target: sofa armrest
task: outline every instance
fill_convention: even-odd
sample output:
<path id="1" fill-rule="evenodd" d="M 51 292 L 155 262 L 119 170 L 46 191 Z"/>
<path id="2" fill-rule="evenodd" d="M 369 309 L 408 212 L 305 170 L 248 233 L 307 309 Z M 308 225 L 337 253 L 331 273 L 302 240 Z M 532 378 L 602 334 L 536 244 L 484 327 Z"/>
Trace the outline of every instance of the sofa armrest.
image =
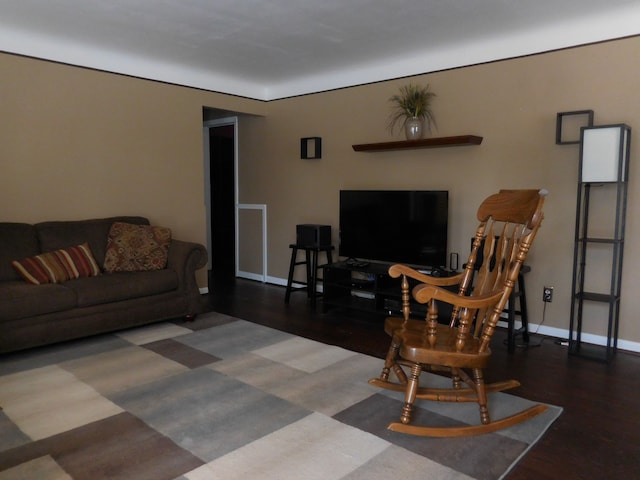
<path id="1" fill-rule="evenodd" d="M 206 248 L 202 245 L 197 243 L 172 239 L 169 247 L 167 268 L 174 270 L 178 277 L 180 291 L 189 296 L 191 313 L 198 313 L 200 294 L 195 275 L 196 271 L 206 266 L 208 259 L 208 254 Z"/>

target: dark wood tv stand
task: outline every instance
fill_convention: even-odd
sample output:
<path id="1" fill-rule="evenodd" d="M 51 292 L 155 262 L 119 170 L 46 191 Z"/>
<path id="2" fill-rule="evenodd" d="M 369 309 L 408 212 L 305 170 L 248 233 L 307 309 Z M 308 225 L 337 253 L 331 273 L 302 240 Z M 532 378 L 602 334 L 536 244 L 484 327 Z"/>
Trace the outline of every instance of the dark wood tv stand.
<path id="1" fill-rule="evenodd" d="M 392 263 L 374 262 L 357 262 L 342 261 L 324 265 L 322 305 L 324 313 L 333 308 L 340 308 L 380 315 L 399 315 L 401 310 L 401 290 L 399 278 L 393 278 L 388 275 L 388 270 Z M 412 304 L 412 313 L 423 316 L 426 311 L 426 305 Z M 438 274 L 445 275 L 450 274 L 444 271 Z"/>

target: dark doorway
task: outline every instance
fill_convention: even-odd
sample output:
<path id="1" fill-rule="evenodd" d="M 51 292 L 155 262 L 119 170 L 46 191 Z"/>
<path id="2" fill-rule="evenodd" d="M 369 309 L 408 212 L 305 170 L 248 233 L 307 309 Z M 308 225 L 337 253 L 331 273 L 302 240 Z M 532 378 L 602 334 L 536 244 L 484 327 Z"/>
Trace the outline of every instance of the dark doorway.
<path id="1" fill-rule="evenodd" d="M 234 171 L 235 155 L 235 129 L 234 124 L 209 127 L 209 131 L 211 204 L 211 270 L 209 274 L 209 289 L 216 288 L 222 288 L 233 284 L 235 277 L 235 175 Z"/>

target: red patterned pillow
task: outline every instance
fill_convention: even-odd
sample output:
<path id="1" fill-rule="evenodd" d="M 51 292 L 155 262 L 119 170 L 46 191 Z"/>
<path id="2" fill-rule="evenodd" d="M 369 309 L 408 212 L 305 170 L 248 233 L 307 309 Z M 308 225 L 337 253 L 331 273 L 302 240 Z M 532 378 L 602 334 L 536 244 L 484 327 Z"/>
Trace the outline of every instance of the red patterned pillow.
<path id="1" fill-rule="evenodd" d="M 137 225 L 120 222 L 115 222 L 111 227 L 108 237 L 104 265 L 105 272 L 124 272 L 157 270 L 164 269 L 167 264 L 169 246 L 171 241 L 171 230 L 167 228 L 145 225 Z"/>
<path id="2" fill-rule="evenodd" d="M 100 269 L 88 244 L 84 244 L 41 254 L 12 262 L 13 266 L 26 281 L 33 284 L 60 283 L 72 279 L 100 275 Z"/>

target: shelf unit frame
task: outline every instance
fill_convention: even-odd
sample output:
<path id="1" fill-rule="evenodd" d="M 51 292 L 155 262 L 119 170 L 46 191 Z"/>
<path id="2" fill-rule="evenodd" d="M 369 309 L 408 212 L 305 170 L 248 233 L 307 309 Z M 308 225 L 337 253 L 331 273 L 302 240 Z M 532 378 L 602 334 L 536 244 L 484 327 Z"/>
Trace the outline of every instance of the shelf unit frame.
<path id="1" fill-rule="evenodd" d="M 569 338 L 569 354 L 582 356 L 602 361 L 609 362 L 617 351 L 625 231 L 628 181 L 628 173 L 631 130 L 626 124 L 584 127 L 581 130 L 580 155 L 580 170 L 578 186 L 573 267 L 572 297 Z M 592 167 L 585 163 L 585 132 L 603 128 L 620 129 L 619 149 L 617 153 L 617 165 L 613 165 L 609 172 L 594 174 L 587 170 Z M 613 230 L 610 237 L 590 236 L 589 220 L 592 204 L 592 188 L 615 189 L 615 217 L 613 221 Z M 610 251 L 611 269 L 608 281 L 608 291 L 587 291 L 585 287 L 587 274 L 587 258 L 590 251 L 597 246 L 608 246 Z M 589 344 L 583 341 L 583 318 L 586 308 L 593 302 L 607 305 L 607 337 L 605 346 Z M 598 175 L 602 175 L 604 180 L 597 180 Z M 614 176 L 608 176 L 612 171 Z"/>

